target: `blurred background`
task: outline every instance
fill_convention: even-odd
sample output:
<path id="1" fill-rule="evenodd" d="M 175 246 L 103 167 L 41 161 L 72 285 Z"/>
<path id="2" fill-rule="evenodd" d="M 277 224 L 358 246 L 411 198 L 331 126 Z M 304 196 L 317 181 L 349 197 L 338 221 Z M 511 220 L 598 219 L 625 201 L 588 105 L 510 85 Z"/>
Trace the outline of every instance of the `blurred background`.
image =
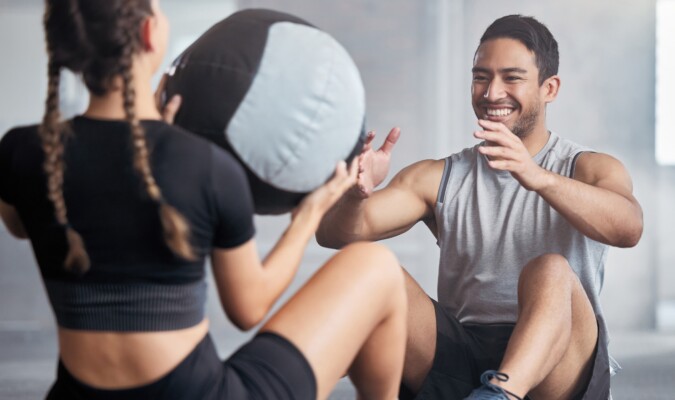
<path id="1" fill-rule="evenodd" d="M 675 78 L 668 76 L 675 72 L 675 0 L 557 0 L 553 1 L 443 0 L 162 0 L 161 4 L 171 23 L 172 33 L 167 64 L 208 27 L 238 9 L 254 7 L 271 8 L 296 14 L 336 37 L 350 53 L 360 69 L 366 88 L 368 128 L 378 131 L 378 145 L 392 126 L 401 126 L 403 134 L 393 156 L 392 174 L 415 160 L 441 158 L 476 143 L 471 132 L 477 127 L 469 96 L 472 58 L 482 32 L 496 17 L 517 13 L 534 16 L 549 27 L 559 43 L 562 86 L 558 99 L 548 107 L 548 128 L 563 136 L 619 158 L 632 174 L 635 194 L 644 209 L 645 229 L 641 242 L 632 249 L 612 249 L 607 260 L 602 302 L 613 339 L 611 352 L 625 368 L 614 382 L 614 399 L 673 399 L 675 370 L 675 216 Z M 29 244 L 12 238 L 0 225 L 0 398 L 33 398 L 43 396 L 53 378 L 57 355 L 54 322 Z M 0 135 L 16 125 L 40 121 L 46 92 L 46 59 L 41 22 L 44 2 L 36 0 L 0 0 Z M 438 250 L 432 235 L 421 223 L 408 233 L 386 242 L 431 296 L 436 297 Z M 223 357 L 231 352 L 252 333 L 240 333 L 226 321 L 212 287 L 208 307 L 213 336 Z M 256 218 L 259 247 L 263 255 L 273 246 L 289 220 L 288 216 Z M 67 116 L 83 111 L 87 101 L 83 87 L 74 76 L 66 76 L 62 85 L 62 109 Z M 333 253 L 312 243 L 289 293 L 293 292 Z M 353 398 L 349 384 L 342 381 L 332 398 Z"/>

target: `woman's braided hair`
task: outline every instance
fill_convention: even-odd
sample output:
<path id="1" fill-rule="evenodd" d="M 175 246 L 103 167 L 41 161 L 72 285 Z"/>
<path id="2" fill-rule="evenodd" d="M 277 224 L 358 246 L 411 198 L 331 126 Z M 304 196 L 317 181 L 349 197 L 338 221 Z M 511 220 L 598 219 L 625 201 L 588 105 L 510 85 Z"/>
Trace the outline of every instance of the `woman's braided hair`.
<path id="1" fill-rule="evenodd" d="M 142 179 L 146 191 L 150 198 L 157 202 L 166 244 L 177 255 L 190 261 L 196 258 L 189 240 L 189 225 L 183 216 L 173 207 L 166 203 L 151 171 L 149 154 L 144 130 L 136 116 L 135 95 L 132 68 L 133 56 L 141 50 L 140 28 L 144 19 L 153 13 L 149 0 L 47 0 L 44 22 L 49 60 L 48 69 L 48 89 L 45 114 L 39 130 L 45 155 L 44 167 L 47 177 L 48 198 L 52 202 L 57 222 L 65 227 L 69 248 L 64 263 L 66 270 L 82 273 L 89 269 L 90 261 L 80 234 L 69 224 L 63 190 L 64 170 L 64 142 L 70 131 L 60 120 L 59 103 L 59 85 L 61 68 L 66 68 L 81 76 L 90 92 L 99 96 L 116 89 L 115 78 L 121 78 L 124 110 L 131 134 L 134 168 Z"/>

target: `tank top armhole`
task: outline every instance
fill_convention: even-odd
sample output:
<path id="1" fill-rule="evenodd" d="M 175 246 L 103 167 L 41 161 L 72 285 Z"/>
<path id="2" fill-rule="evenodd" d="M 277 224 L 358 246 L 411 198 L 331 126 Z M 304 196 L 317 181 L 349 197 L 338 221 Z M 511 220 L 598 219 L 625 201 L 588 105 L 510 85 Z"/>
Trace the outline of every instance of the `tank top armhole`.
<path id="1" fill-rule="evenodd" d="M 580 150 L 574 155 L 571 163 L 570 170 L 568 177 L 572 179 L 574 179 L 574 175 L 576 168 L 576 164 L 579 157 L 581 155 L 585 153 L 595 153 L 595 151 L 589 150 Z"/>
<path id="2" fill-rule="evenodd" d="M 436 201 L 437 204 L 441 204 L 444 202 L 447 185 L 452 165 L 452 160 L 449 155 L 445 160 L 444 168 L 443 172 L 442 177 L 438 191 L 438 195 Z"/>

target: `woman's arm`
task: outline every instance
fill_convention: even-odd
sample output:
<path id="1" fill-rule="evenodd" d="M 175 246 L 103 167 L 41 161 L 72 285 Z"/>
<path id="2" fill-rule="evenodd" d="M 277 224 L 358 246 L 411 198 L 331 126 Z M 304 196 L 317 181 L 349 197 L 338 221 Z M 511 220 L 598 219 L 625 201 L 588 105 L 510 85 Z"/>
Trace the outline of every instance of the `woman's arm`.
<path id="1" fill-rule="evenodd" d="M 233 249 L 213 249 L 211 261 L 215 279 L 222 305 L 227 315 L 238 328 L 248 330 L 260 322 L 267 314 L 274 304 L 291 282 L 299 266 L 307 244 L 314 234 L 325 212 L 343 195 L 346 190 L 355 184 L 358 166 L 354 161 L 348 173 L 344 162 L 337 166 L 334 177 L 327 183 L 306 197 L 292 214 L 291 223 L 273 248 L 261 263 L 259 259 L 255 243 L 253 239 Z"/>
<path id="2" fill-rule="evenodd" d="M 0 200 L 0 216 L 5 224 L 9 232 L 17 238 L 22 239 L 27 239 L 28 237 L 22 222 L 17 212 L 14 207 Z"/>

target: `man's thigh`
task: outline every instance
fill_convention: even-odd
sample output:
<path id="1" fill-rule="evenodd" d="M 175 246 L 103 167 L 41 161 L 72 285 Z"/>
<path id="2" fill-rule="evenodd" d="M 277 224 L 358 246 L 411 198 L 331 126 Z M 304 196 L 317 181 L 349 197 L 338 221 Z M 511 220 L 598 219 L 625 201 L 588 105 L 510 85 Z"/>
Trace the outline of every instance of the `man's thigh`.
<path id="1" fill-rule="evenodd" d="M 480 373 L 486 369 L 495 369 L 499 366 L 514 325 L 463 326 L 453 314 L 428 297 L 410 276 L 406 276 L 409 306 L 409 333 L 404 374 L 400 395 L 400 399 L 464 399 L 479 383 Z"/>
<path id="2" fill-rule="evenodd" d="M 413 279 L 404 268 L 405 283 L 409 308 L 408 313 L 408 332 L 402 386 L 414 393 L 418 392 L 432 365 L 436 348 L 436 337 L 437 325 L 434 305 L 429 297 L 414 279 Z"/>

